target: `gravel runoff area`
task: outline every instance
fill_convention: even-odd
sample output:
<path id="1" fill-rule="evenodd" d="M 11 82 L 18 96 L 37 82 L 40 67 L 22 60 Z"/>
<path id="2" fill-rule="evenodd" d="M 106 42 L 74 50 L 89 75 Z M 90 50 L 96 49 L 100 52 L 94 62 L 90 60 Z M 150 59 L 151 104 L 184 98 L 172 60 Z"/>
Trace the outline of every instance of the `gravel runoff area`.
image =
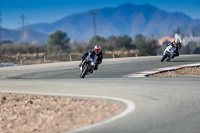
<path id="1" fill-rule="evenodd" d="M 36 95 L 5 93 L 0 93 L 1 100 L 0 105 L 0 133 L 56 133 L 76 129 L 88 125 L 107 119 L 115 115 L 120 113 L 123 109 L 121 104 L 116 102 L 111 102 L 106 100 L 78 98 L 66 97 L 48 96 Z"/>
<path id="2" fill-rule="evenodd" d="M 189 68 L 178 69 L 180 70 L 169 71 L 161 73 L 151 75 L 150 77 L 170 77 L 185 76 L 200 76 L 200 67 L 187 67 Z"/>

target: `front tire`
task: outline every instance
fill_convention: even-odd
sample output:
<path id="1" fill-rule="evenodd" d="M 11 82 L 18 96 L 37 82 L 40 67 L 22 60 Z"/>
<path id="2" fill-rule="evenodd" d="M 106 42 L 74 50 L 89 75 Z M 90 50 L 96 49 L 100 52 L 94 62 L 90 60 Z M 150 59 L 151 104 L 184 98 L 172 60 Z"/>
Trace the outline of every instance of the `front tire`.
<path id="1" fill-rule="evenodd" d="M 80 76 L 82 78 L 84 78 L 86 74 L 88 66 L 88 65 L 87 63 L 84 67 L 82 72 Z"/>
<path id="2" fill-rule="evenodd" d="M 162 57 L 161 62 L 163 62 L 167 57 L 167 55 L 166 54 Z"/>

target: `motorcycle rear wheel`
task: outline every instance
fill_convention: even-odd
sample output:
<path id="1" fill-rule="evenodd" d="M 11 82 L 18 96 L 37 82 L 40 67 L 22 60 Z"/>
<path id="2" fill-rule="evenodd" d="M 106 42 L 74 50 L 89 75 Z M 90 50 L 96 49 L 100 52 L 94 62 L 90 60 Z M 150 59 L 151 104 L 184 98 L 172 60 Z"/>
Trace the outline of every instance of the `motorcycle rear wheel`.
<path id="1" fill-rule="evenodd" d="M 168 62 L 172 59 L 170 58 L 166 60 Z"/>

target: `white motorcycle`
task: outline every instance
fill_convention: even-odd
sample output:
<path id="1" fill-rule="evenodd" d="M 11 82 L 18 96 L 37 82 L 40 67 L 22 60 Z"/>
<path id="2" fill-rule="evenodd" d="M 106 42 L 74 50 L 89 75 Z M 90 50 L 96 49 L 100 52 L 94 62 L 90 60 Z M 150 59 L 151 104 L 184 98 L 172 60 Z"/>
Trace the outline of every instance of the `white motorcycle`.
<path id="1" fill-rule="evenodd" d="M 170 61 L 172 59 L 174 52 L 176 48 L 175 48 L 171 45 L 169 45 L 165 50 L 163 53 L 163 58 L 162 56 L 161 62 L 165 61 L 163 60 Z"/>

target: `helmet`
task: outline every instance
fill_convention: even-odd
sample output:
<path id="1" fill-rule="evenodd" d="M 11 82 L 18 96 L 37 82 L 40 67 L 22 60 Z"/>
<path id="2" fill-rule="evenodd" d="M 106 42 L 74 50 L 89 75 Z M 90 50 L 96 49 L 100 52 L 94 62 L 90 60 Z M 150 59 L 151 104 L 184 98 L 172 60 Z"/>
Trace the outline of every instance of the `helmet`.
<path id="1" fill-rule="evenodd" d="M 94 48 L 95 53 L 100 53 L 101 51 L 101 46 L 100 45 L 96 45 Z"/>
<path id="2" fill-rule="evenodd" d="M 176 45 L 177 44 L 181 42 L 180 41 L 177 37 L 174 41 Z"/>

